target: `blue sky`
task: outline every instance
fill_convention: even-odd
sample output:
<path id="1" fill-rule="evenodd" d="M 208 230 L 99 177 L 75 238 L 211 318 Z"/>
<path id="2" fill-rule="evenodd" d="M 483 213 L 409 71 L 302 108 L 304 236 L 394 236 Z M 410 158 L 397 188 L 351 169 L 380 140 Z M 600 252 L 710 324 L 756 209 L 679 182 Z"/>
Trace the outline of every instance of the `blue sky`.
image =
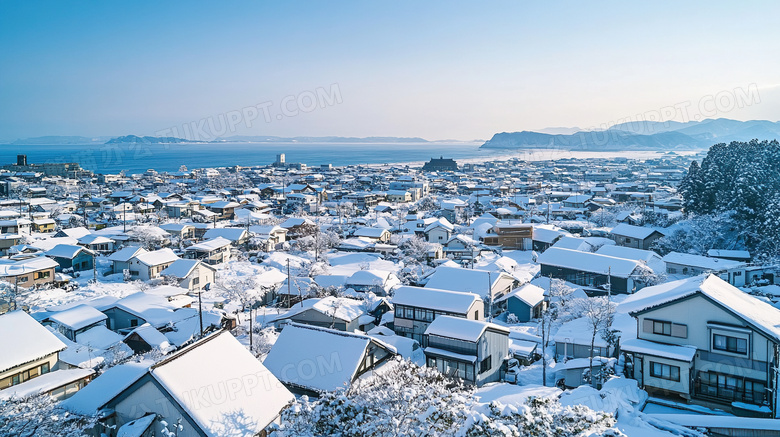
<path id="1" fill-rule="evenodd" d="M 780 27 L 775 22 L 780 13 L 778 1 L 732 4 L 728 2 L 556 2 L 347 2 L 140 2 L 2 1 L 0 5 L 0 140 L 43 135 L 101 135 L 150 134 L 267 102 L 273 114 L 278 114 L 283 99 L 337 86 L 341 99 L 336 103 L 266 121 L 238 124 L 234 134 L 267 135 L 419 136 L 429 139 L 485 139 L 500 131 L 532 130 L 550 126 L 596 127 L 689 101 L 694 108 L 704 96 L 755 86 L 761 100 L 743 108 L 724 108 L 717 117 L 780 120 Z"/>

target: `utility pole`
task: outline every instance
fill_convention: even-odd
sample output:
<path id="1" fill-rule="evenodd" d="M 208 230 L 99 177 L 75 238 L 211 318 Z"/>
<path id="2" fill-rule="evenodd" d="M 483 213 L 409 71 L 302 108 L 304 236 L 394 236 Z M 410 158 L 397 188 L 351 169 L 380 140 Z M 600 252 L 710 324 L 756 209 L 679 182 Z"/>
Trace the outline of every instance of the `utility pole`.
<path id="1" fill-rule="evenodd" d="M 493 302 L 492 283 L 491 272 L 488 272 L 488 286 L 489 308 L 489 321 L 492 322 L 493 318 Z"/>
<path id="2" fill-rule="evenodd" d="M 609 266 L 608 269 L 608 280 L 606 285 L 608 301 L 609 303 L 611 300 L 611 266 Z"/>
<path id="3" fill-rule="evenodd" d="M 126 232 L 126 222 L 127 224 L 126 217 L 126 206 L 123 202 L 122 206 L 123 210 L 123 232 Z"/>
<path id="4" fill-rule="evenodd" d="M 202 338 L 204 333 L 203 325 L 202 310 L 202 299 L 201 295 L 204 290 L 208 291 L 210 288 L 210 283 L 207 283 L 198 293 L 198 312 L 199 316 L 200 334 L 200 338 Z"/>
<path id="5" fill-rule="evenodd" d="M 290 260 L 288 257 L 287 262 L 287 270 L 288 280 L 287 301 L 287 308 L 290 308 L 290 295 L 292 283 L 290 269 Z"/>

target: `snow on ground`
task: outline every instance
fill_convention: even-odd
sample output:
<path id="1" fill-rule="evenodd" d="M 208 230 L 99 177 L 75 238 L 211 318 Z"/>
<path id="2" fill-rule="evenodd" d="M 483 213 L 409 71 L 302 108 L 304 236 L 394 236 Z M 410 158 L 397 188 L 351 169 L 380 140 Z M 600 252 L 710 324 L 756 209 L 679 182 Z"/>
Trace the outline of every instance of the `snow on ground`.
<path id="1" fill-rule="evenodd" d="M 547 387 L 539 385 L 528 385 L 522 386 L 504 383 L 491 383 L 485 385 L 476 391 L 475 395 L 480 402 L 484 403 L 488 403 L 496 401 L 506 405 L 523 405 L 529 397 L 544 397 L 557 398 L 562 392 L 559 388 L 553 387 Z"/>
<path id="2" fill-rule="evenodd" d="M 330 265 L 329 274 L 336 275 L 350 276 L 354 273 L 360 270 L 373 270 L 396 271 L 398 267 L 394 262 L 382 259 L 381 255 L 368 253 L 337 252 L 332 254 L 328 254 L 328 258 Z"/>

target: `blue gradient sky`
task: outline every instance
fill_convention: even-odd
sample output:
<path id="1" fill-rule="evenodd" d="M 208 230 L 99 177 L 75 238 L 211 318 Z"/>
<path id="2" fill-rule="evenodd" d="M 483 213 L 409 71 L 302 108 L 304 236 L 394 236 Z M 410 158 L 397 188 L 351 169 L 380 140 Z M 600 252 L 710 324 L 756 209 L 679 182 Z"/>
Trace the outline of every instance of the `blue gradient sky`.
<path id="1" fill-rule="evenodd" d="M 283 97 L 338 84 L 343 102 L 296 116 L 240 128 L 235 134 L 279 135 L 418 136 L 430 139 L 484 139 L 496 132 L 538 129 L 549 126 L 596 126 L 682 102 L 696 103 L 704 96 L 756 83 L 762 102 L 717 116 L 740 119 L 779 119 L 780 109 L 780 3 L 685 2 L 568 2 L 552 4 L 521 2 L 398 2 L 139 2 L 1 1 L 0 6 L 0 140 L 43 135 L 99 135 L 152 134 L 171 127 L 264 102 L 279 103 Z"/>

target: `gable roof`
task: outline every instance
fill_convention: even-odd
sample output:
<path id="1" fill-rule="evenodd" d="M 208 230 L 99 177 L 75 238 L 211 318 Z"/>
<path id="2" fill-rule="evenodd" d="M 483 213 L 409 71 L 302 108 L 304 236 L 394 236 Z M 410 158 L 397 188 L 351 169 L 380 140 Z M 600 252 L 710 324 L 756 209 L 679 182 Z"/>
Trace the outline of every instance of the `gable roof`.
<path id="1" fill-rule="evenodd" d="M 51 315 L 47 318 L 57 323 L 68 327 L 74 330 L 78 330 L 107 319 L 106 315 L 95 308 L 85 304 L 80 304 L 70 308 Z"/>
<path id="2" fill-rule="evenodd" d="M 284 328 L 263 363 L 267 368 L 283 382 L 316 391 L 331 391 L 349 386 L 355 377 L 369 344 L 373 342 L 395 353 L 394 348 L 374 338 L 361 334 L 351 333 L 299 324 L 291 323 Z M 310 362 L 311 366 L 301 364 Z"/>
<path id="3" fill-rule="evenodd" d="M 507 279 L 514 281 L 513 277 L 503 272 L 489 272 L 484 270 L 474 269 L 466 269 L 457 267 L 439 266 L 434 270 L 425 286 L 426 287 L 465 292 L 470 292 L 477 293 L 481 295 L 487 295 L 487 288 L 489 284 L 492 289 L 501 279 Z"/>
<path id="4" fill-rule="evenodd" d="M 23 311 L 13 311 L 0 316 L 0 332 L 5 334 L 0 336 L 0 359 L 0 373 L 22 364 L 27 363 L 60 351 L 66 348 L 65 344 L 32 317 Z"/>
<path id="5" fill-rule="evenodd" d="M 140 262 L 148 266 L 154 266 L 173 262 L 180 258 L 169 248 L 166 248 L 139 254 L 134 257 L 136 259 Z"/>
<path id="6" fill-rule="evenodd" d="M 43 254 L 50 257 L 72 259 L 76 257 L 80 252 L 84 251 L 90 254 L 94 253 L 82 246 L 74 245 L 59 244 L 48 250 Z"/>
<path id="7" fill-rule="evenodd" d="M 704 270 L 721 271 L 745 266 L 745 263 L 721 258 L 712 258 L 698 255 L 675 252 L 671 252 L 662 258 L 665 263 L 692 266 Z"/>
<path id="8" fill-rule="evenodd" d="M 108 257 L 109 261 L 126 262 L 140 253 L 146 253 L 147 251 L 143 248 L 139 246 L 127 246 L 115 252 Z"/>
<path id="9" fill-rule="evenodd" d="M 247 233 L 246 229 L 242 228 L 212 228 L 207 231 L 204 235 L 203 239 L 214 239 L 218 237 L 229 240 L 233 242 L 237 241 L 244 237 Z"/>
<path id="10" fill-rule="evenodd" d="M 657 230 L 652 228 L 646 227 L 636 226 L 625 223 L 622 223 L 617 226 L 609 233 L 613 235 L 618 235 L 627 237 L 639 239 L 643 240 L 649 237 L 654 233 L 661 233 Z"/>
<path id="11" fill-rule="evenodd" d="M 207 436 L 236 436 L 255 435 L 269 425 L 286 405 L 294 399 L 292 395 L 271 372 L 228 332 L 223 331 L 198 341 L 151 367 L 150 374 L 196 423 Z M 216 397 L 207 403 L 196 394 L 205 387 L 212 387 Z"/>

